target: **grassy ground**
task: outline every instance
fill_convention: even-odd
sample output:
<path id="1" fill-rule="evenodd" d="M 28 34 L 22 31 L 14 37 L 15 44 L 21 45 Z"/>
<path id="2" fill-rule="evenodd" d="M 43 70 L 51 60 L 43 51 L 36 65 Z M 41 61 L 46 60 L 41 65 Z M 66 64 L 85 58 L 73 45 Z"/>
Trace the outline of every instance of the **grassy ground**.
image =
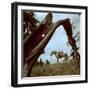
<path id="1" fill-rule="evenodd" d="M 74 63 L 61 63 L 63 64 L 60 63 L 58 64 L 52 64 L 40 66 L 34 66 L 32 70 L 31 76 L 33 77 L 38 76 L 50 76 L 63 75 L 79 75 L 80 73 L 80 65 L 78 65 Z"/>

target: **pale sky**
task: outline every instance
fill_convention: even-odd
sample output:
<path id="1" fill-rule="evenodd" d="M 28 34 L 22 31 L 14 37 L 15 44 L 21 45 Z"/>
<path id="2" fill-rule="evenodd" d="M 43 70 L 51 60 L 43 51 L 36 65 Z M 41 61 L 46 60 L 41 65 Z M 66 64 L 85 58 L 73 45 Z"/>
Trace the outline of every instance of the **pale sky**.
<path id="1" fill-rule="evenodd" d="M 44 50 L 45 54 L 40 55 L 40 58 L 39 56 L 38 61 L 41 57 L 42 61 L 44 61 L 45 63 L 46 59 L 50 61 L 50 63 L 56 63 L 56 57 L 53 55 L 51 58 L 50 53 L 55 50 L 56 51 L 63 51 L 69 55 L 71 51 L 71 46 L 70 45 L 68 46 L 67 44 L 68 40 L 67 39 L 66 32 L 65 32 L 63 27 L 61 26 L 59 27 L 58 27 L 50 40 Z M 69 18 L 71 22 L 75 27 L 74 29 L 73 27 L 73 35 L 74 37 L 79 30 L 80 32 L 80 15 L 79 14 L 75 14 L 63 13 L 53 13 L 53 22 L 57 22 L 56 21 L 64 19 Z M 44 13 L 40 12 L 35 12 L 35 18 L 36 18 L 40 21 L 42 21 L 45 17 L 47 14 L 48 13 L 42 12 Z M 78 42 L 77 44 L 79 46 L 80 46 Z"/>

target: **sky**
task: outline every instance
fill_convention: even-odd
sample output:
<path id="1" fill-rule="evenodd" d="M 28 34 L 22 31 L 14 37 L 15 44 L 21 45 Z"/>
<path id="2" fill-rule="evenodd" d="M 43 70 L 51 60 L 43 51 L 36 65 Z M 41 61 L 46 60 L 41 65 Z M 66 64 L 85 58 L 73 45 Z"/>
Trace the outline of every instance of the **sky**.
<path id="1" fill-rule="evenodd" d="M 55 50 L 56 51 L 62 51 L 68 54 L 69 56 L 71 52 L 71 46 L 69 45 L 67 45 L 68 40 L 67 39 L 66 32 L 64 30 L 63 26 L 59 26 L 56 30 L 52 37 L 46 46 L 44 50 L 45 53 L 40 55 L 39 59 L 38 57 L 38 62 L 41 58 L 43 62 L 46 62 L 46 60 L 50 61 L 50 63 L 56 63 L 57 61 L 56 57 L 53 55 L 54 56 L 50 56 L 50 53 Z M 55 23 L 56 21 L 64 19 L 69 18 L 71 23 L 72 23 L 73 27 L 72 25 L 73 29 L 73 36 L 75 36 L 78 31 L 79 33 L 80 29 L 80 15 L 78 14 L 64 13 L 53 13 L 53 21 L 51 22 Z M 35 18 L 41 22 L 43 20 L 47 14 L 48 13 L 42 12 L 35 12 Z M 77 46 L 81 46 L 78 44 L 80 44 L 78 41 Z"/>

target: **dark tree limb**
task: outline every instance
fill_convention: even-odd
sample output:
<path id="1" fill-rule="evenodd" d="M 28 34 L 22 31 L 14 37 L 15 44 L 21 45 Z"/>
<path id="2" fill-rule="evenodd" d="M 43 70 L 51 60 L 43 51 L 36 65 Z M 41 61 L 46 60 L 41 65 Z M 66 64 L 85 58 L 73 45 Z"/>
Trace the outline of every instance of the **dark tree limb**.
<path id="1" fill-rule="evenodd" d="M 57 28 L 61 25 L 63 25 L 61 24 L 65 22 L 69 19 L 64 19 L 66 20 L 61 20 L 57 22 L 54 24 L 53 25 L 52 29 L 51 29 L 42 41 L 31 51 L 30 56 L 25 59 L 26 62 L 32 58 L 32 57 L 36 56 L 39 51 L 39 50 L 44 49 L 47 44 L 54 33 L 56 29 Z"/>

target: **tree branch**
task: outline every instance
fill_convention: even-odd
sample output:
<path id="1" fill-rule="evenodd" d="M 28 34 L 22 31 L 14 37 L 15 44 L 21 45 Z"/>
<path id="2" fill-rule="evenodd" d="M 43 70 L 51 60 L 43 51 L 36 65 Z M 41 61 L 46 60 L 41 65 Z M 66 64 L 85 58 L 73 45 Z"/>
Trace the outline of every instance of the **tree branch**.
<path id="1" fill-rule="evenodd" d="M 49 31 L 42 41 L 31 51 L 30 56 L 25 59 L 25 61 L 27 61 L 31 59 L 33 57 L 38 55 L 36 54 L 40 51 L 39 50 L 43 49 L 43 51 L 45 47 L 54 33 L 56 29 L 57 28 L 61 25 L 68 20 L 70 19 L 63 19 L 65 20 L 61 20 L 57 21 L 54 25 L 53 23 L 53 27 L 52 27 L 50 31 L 49 29 Z M 41 53 L 40 52 L 40 54 L 41 54 Z"/>

